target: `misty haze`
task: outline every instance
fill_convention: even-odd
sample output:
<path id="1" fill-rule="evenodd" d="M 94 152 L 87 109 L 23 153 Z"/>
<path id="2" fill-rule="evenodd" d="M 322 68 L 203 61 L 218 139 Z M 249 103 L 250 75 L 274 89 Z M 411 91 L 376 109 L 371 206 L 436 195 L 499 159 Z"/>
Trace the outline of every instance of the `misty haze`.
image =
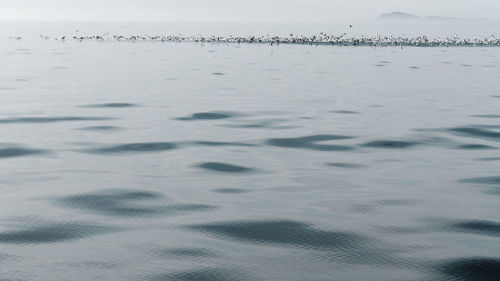
<path id="1" fill-rule="evenodd" d="M 32 280 L 251 281 L 258 280 L 325 281 L 500 281 L 500 151 L 500 26 L 498 1 L 314 0 L 287 1 L 281 0 L 146 0 L 65 0 L 3 0 L 0 12 L 0 188 L 0 258 L 1 280 Z"/>

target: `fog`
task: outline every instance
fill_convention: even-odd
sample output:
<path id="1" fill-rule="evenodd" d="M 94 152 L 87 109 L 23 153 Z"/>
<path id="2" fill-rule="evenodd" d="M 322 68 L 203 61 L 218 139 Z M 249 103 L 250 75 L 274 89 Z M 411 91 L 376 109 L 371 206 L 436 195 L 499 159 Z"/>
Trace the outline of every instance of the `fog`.
<path id="1" fill-rule="evenodd" d="M 497 20 L 500 9 L 500 0 L 422 0 L 418 1 L 408 0 L 282 0 L 131 0 L 1 0 L 2 8 L 0 12 L 0 19 L 9 21 L 24 20 L 47 20 L 56 21 L 60 20 L 107 21 L 153 21 L 224 22 L 228 21 L 243 22 L 357 22 L 372 20 L 382 13 L 394 11 L 402 11 L 423 16 L 436 15 L 450 17 L 477 18 L 486 18 Z"/>

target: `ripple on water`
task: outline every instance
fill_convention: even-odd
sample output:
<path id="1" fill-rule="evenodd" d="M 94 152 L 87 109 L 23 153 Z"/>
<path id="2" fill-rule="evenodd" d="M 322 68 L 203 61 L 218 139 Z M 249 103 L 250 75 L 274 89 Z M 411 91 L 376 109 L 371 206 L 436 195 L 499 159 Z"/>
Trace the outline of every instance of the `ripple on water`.
<path id="1" fill-rule="evenodd" d="M 486 158 L 480 158 L 476 160 L 483 161 L 500 161 L 500 157 L 488 157 Z"/>
<path id="2" fill-rule="evenodd" d="M 191 143 L 194 145 L 203 146 L 236 146 L 249 147 L 253 147 L 256 145 L 251 144 L 236 142 L 225 142 L 207 141 L 196 141 Z"/>
<path id="3" fill-rule="evenodd" d="M 332 135 L 312 135 L 310 136 L 301 137 L 293 138 L 276 138 L 267 140 L 266 143 L 272 146 L 290 148 L 297 148 L 314 150 L 323 151 L 345 151 L 353 149 L 352 147 L 343 145 L 320 144 L 317 142 L 337 140 L 351 139 L 354 138 L 350 136 Z"/>
<path id="4" fill-rule="evenodd" d="M 446 280 L 469 281 L 496 281 L 500 280 L 500 259 L 490 258 L 485 258 L 475 257 L 473 258 L 462 258 L 451 261 L 444 264 L 439 267 L 438 270 L 453 279 L 448 279 Z"/>
<path id="5" fill-rule="evenodd" d="M 234 115 L 233 113 L 223 112 L 198 112 L 200 113 L 195 113 L 188 117 L 180 117 L 175 119 L 185 121 L 206 120 L 212 120 L 227 119 L 233 117 Z"/>
<path id="6" fill-rule="evenodd" d="M 235 270 L 223 268 L 204 268 L 202 269 L 198 269 L 192 270 L 173 273 L 171 274 L 155 276 L 149 280 L 160 281 L 199 281 L 239 281 L 254 280 L 247 275 Z"/>
<path id="7" fill-rule="evenodd" d="M 493 236 L 500 236 L 500 223 L 490 221 L 482 220 L 466 220 L 468 221 L 463 221 L 455 223 L 451 225 L 451 229 L 458 231 L 468 232 L 478 234 Z"/>
<path id="8" fill-rule="evenodd" d="M 495 195 L 500 195 L 500 176 L 495 176 L 491 177 L 485 177 L 469 178 L 460 180 L 460 182 L 464 183 L 468 183 L 477 184 L 483 185 L 489 188 L 488 193 Z"/>
<path id="9" fill-rule="evenodd" d="M 129 103 L 106 103 L 102 104 L 96 104 L 86 105 L 83 107 L 101 108 L 119 108 L 134 107 L 138 106 L 137 104 Z"/>
<path id="10" fill-rule="evenodd" d="M 112 232 L 117 230 L 117 229 L 105 226 L 80 223 L 56 223 L 52 224 L 43 224 L 10 231 L 2 232 L 0 234 L 0 243 L 15 244 L 37 244 L 61 242 L 85 238 L 90 236 Z"/>
<path id="11" fill-rule="evenodd" d="M 220 193 L 231 194 L 235 194 L 248 193 L 249 191 L 244 189 L 228 188 L 219 188 L 221 189 L 217 189 L 213 190 L 213 192 Z"/>
<path id="12" fill-rule="evenodd" d="M 377 141 L 373 141 L 362 144 L 362 146 L 367 147 L 375 148 L 394 149 L 403 149 L 413 147 L 422 143 L 411 141 L 405 141 L 385 140 L 375 140 Z"/>
<path id="13" fill-rule="evenodd" d="M 469 178 L 461 180 L 461 182 L 466 183 L 482 184 L 487 185 L 500 185 L 500 176 L 494 176 L 490 177 L 483 177 Z"/>
<path id="14" fill-rule="evenodd" d="M 288 129 L 297 128 L 297 126 L 286 126 L 274 125 L 275 122 L 262 122 L 260 123 L 237 124 L 224 124 L 219 126 L 223 127 L 241 129 L 260 129 L 279 130 L 284 130 Z"/>
<path id="15" fill-rule="evenodd" d="M 337 232 L 325 231 L 312 228 L 309 224 L 288 220 L 276 220 L 274 221 L 241 221 L 216 223 L 190 226 L 189 228 L 198 231 L 211 233 L 221 237 L 227 237 L 238 240 L 251 243 L 270 244 L 282 245 L 319 250 L 328 250 L 334 248 L 354 247 L 364 240 L 356 234 L 345 232 Z"/>
<path id="16" fill-rule="evenodd" d="M 360 112 L 347 110 L 338 110 L 336 111 L 332 111 L 332 113 L 343 114 L 360 114 Z"/>
<path id="17" fill-rule="evenodd" d="M 289 120 L 279 119 L 262 119 L 258 120 L 246 120 L 242 123 L 232 124 L 222 124 L 218 126 L 231 128 L 248 129 L 267 129 L 278 130 L 283 129 L 296 128 L 296 126 L 286 125 L 280 125 L 280 123 L 286 122 Z"/>
<path id="18" fill-rule="evenodd" d="M 177 145 L 173 143 L 163 142 L 153 142 L 149 143 L 132 143 L 109 146 L 85 150 L 85 152 L 93 154 L 123 155 L 124 154 L 147 153 L 159 152 L 164 151 L 172 150 L 177 148 Z"/>
<path id="19" fill-rule="evenodd" d="M 123 128 L 112 126 L 88 126 L 90 127 L 86 127 L 78 128 L 78 130 L 91 131 L 105 132 L 114 131 L 122 129 Z"/>
<path id="20" fill-rule="evenodd" d="M 199 164 L 198 163 L 197 167 L 207 170 L 219 172 L 230 173 L 246 173 L 255 171 L 254 169 L 246 167 L 235 165 L 217 162 L 207 162 Z"/>
<path id="21" fill-rule="evenodd" d="M 492 146 L 479 144 L 462 144 L 464 145 L 460 145 L 456 148 L 460 149 L 467 150 L 494 150 L 498 148 Z"/>
<path id="22" fill-rule="evenodd" d="M 5 148 L 0 148 L 0 158 L 10 158 L 27 156 L 34 155 L 38 155 L 48 153 L 48 151 L 44 150 L 27 148 L 15 147 L 3 147 Z"/>
<path id="23" fill-rule="evenodd" d="M 327 166 L 334 167 L 342 168 L 351 169 L 363 168 L 365 166 L 358 164 L 350 163 L 340 162 L 336 162 L 334 163 L 326 163 Z"/>
<path id="24" fill-rule="evenodd" d="M 197 211 L 208 211 L 216 208 L 215 206 L 199 204 L 180 204 L 170 202 L 160 194 L 146 191 L 112 190 L 114 191 L 92 193 L 68 196 L 56 199 L 56 203 L 60 205 L 69 208 L 78 209 L 106 216 L 137 217 L 145 217 L 161 215 L 167 215 L 181 213 L 187 213 Z"/>
<path id="25" fill-rule="evenodd" d="M 220 126 L 225 127 L 232 128 L 247 129 L 256 129 L 269 128 L 273 128 L 267 124 L 257 123 L 251 123 L 249 124 L 225 124 Z"/>
<path id="26" fill-rule="evenodd" d="M 21 123 L 51 123 L 59 122 L 82 121 L 97 121 L 112 120 L 115 118 L 103 117 L 76 117 L 69 116 L 65 117 L 28 117 L 18 118 L 0 119 L 0 124 Z"/>
<path id="27" fill-rule="evenodd" d="M 484 139 L 488 139 L 499 140 L 500 138 L 500 132 L 493 131 L 489 129 L 485 126 L 477 125 L 478 126 L 473 126 L 459 127 L 448 129 L 452 132 L 459 135 L 464 136 Z"/>
<path id="28" fill-rule="evenodd" d="M 314 228 L 309 224 L 297 221 L 289 220 L 266 220 L 262 221 L 238 221 L 214 223 L 187 226 L 194 231 L 215 235 L 217 238 L 227 240 L 227 238 L 238 241 L 259 245 L 259 246 L 268 245 L 283 247 L 291 247 L 304 249 L 315 251 L 310 253 L 314 259 L 319 258 L 334 262 L 357 264 L 382 265 L 389 265 L 393 267 L 404 267 L 413 266 L 412 262 L 404 258 L 399 258 L 393 255 L 391 250 L 384 248 L 380 248 L 376 241 L 352 232 L 332 231 L 321 230 Z"/>
<path id="29" fill-rule="evenodd" d="M 470 117 L 486 118 L 500 118 L 500 115 L 494 114 L 483 114 L 481 115 L 473 115 Z"/>

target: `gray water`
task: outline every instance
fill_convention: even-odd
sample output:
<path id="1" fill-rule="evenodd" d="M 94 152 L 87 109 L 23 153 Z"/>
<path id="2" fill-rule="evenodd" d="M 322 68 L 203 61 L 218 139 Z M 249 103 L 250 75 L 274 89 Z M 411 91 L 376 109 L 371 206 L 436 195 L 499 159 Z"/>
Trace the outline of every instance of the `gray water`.
<path id="1" fill-rule="evenodd" d="M 349 280 L 442 280 L 471 281 L 500 280 L 500 205 L 498 201 L 500 193 L 500 83 L 500 48 L 409 48 L 331 47 L 327 46 L 176 43 L 60 42 L 25 35 L 21 41 L 1 37 L 0 52 L 0 272 L 2 280 Z M 12 30 L 8 24 L 1 34 L 40 33 L 40 28 Z"/>

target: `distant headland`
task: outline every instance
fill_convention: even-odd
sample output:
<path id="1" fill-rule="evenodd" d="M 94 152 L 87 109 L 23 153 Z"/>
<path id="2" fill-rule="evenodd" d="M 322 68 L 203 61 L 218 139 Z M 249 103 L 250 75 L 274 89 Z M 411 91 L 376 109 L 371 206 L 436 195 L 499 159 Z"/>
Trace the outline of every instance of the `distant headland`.
<path id="1" fill-rule="evenodd" d="M 477 21 L 484 22 L 490 22 L 491 20 L 484 18 L 479 19 L 463 18 L 447 17 L 432 15 L 434 16 L 428 16 L 424 17 L 408 13 L 398 11 L 394 11 L 396 12 L 385 13 L 381 15 L 376 19 L 381 20 L 388 20 L 399 21 L 403 20 L 424 21 L 460 21 L 479 22 Z"/>

